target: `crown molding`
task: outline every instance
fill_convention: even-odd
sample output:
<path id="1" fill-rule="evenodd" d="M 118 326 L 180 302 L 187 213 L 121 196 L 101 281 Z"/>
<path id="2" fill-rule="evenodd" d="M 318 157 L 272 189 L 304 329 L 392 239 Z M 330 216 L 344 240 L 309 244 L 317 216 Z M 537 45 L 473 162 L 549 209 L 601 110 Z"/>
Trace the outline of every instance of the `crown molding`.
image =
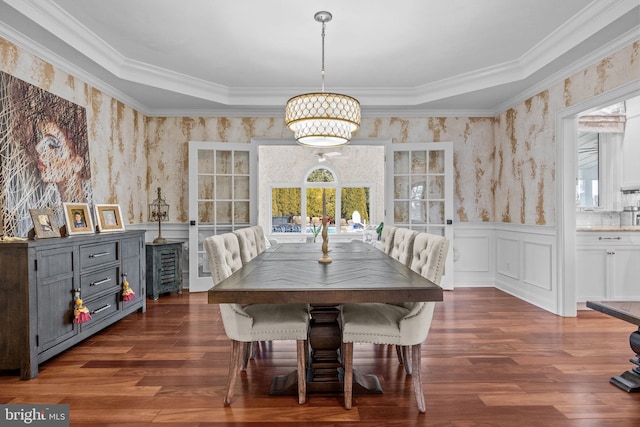
<path id="1" fill-rule="evenodd" d="M 523 92 L 499 105 L 493 110 L 496 116 L 515 105 L 519 104 L 562 81 L 566 78 L 579 72 L 626 47 L 635 42 L 640 41 L 640 29 L 636 28 L 620 36 L 601 48 L 593 51 L 588 55 L 562 69 Z"/>
<path id="2" fill-rule="evenodd" d="M 149 117 L 252 117 L 256 118 L 261 117 L 276 118 L 280 117 L 284 119 L 284 102 L 281 106 L 270 106 L 262 108 L 253 106 L 241 106 L 236 108 L 206 109 L 158 109 L 150 110 L 146 115 Z M 424 109 L 408 106 L 388 106 L 380 107 L 362 106 L 361 117 L 375 118 L 390 117 L 414 118 L 437 117 L 486 117 L 491 118 L 495 116 L 493 110 L 478 109 L 478 110 Z"/>
<path id="3" fill-rule="evenodd" d="M 593 1 L 578 13 L 533 47 L 519 59 L 525 76 L 530 75 L 589 38 L 602 29 L 638 6 L 638 0 L 599 0 Z"/>
<path id="4" fill-rule="evenodd" d="M 84 83 L 97 89 L 109 96 L 115 98 L 141 113 L 146 114 L 149 110 L 147 107 L 125 93 L 108 84 L 102 80 L 87 72 L 68 60 L 54 53 L 39 43 L 29 38 L 14 28 L 8 25 L 4 22 L 0 21 L 0 36 L 19 47 L 28 53 L 43 60 L 64 72 L 77 78 Z"/>
<path id="5" fill-rule="evenodd" d="M 284 115 L 283 106 L 289 97 L 309 90 L 290 88 L 231 88 L 126 58 L 85 27 L 53 2 L 42 0 L 2 0 L 119 78 L 222 104 L 222 108 L 192 110 L 182 109 L 152 109 L 34 41 L 7 24 L 0 22 L 0 35 L 20 47 L 146 115 L 151 116 L 277 117 Z M 592 2 L 578 14 L 519 58 L 515 60 L 412 88 L 343 88 L 336 91 L 356 96 L 363 105 L 363 116 L 442 117 L 492 117 L 532 96 L 639 39 L 637 28 L 614 40 L 606 46 L 577 61 L 520 94 L 493 108 L 480 110 L 437 110 L 420 108 L 421 104 L 524 79 L 593 34 L 604 26 L 638 6 L 637 0 L 598 0 Z"/>

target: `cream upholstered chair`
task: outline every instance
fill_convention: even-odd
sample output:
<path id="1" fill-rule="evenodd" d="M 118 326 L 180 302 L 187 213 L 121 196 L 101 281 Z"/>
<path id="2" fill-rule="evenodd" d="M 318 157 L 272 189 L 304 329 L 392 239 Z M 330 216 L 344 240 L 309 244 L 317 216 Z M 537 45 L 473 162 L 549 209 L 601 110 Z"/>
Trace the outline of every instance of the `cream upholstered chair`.
<path id="1" fill-rule="evenodd" d="M 254 230 L 256 237 L 256 245 L 258 253 L 259 254 L 265 251 L 270 243 L 267 239 L 264 233 L 263 227 L 259 225 L 257 225 L 250 227 Z"/>
<path id="2" fill-rule="evenodd" d="M 228 379 L 224 402 L 225 407 L 230 405 L 233 395 L 239 371 L 245 368 L 245 362 L 249 349 L 250 343 L 257 341 L 296 340 L 297 358 L 298 401 L 302 405 L 306 399 L 306 363 L 305 358 L 308 326 L 310 317 L 306 304 L 251 304 L 244 307 L 238 304 L 219 304 L 222 319 L 225 332 L 231 340 L 232 344 Z M 204 242 L 214 283 L 214 286 L 241 268 L 237 236 L 231 232 L 220 235 L 208 237 Z"/>
<path id="3" fill-rule="evenodd" d="M 232 232 L 237 236 L 239 245 L 240 255 L 241 260 L 243 265 L 249 262 L 259 254 L 256 236 L 256 233 L 253 228 L 248 227 L 246 228 L 238 229 Z"/>
<path id="4" fill-rule="evenodd" d="M 352 404 L 353 360 L 353 343 L 357 342 L 379 344 L 389 344 L 399 346 L 404 357 L 405 370 L 408 375 L 412 375 L 412 379 L 417 405 L 420 412 L 425 413 L 426 407 L 422 386 L 420 369 L 421 361 L 421 345 L 427 337 L 435 307 L 435 302 L 412 302 L 398 305 L 381 303 L 343 304 L 341 315 L 343 347 L 345 409 L 350 409 Z M 415 261 L 410 265 L 414 270 L 435 283 L 439 284 L 444 268 L 448 247 L 448 240 L 443 237 L 421 233 L 414 237 L 414 253 Z M 408 363 L 412 364 L 410 370 L 405 367 Z"/>
<path id="5" fill-rule="evenodd" d="M 418 233 L 416 231 L 405 228 L 397 228 L 394 234 L 392 247 L 389 255 L 400 262 L 409 267 L 411 263 L 411 259 L 413 250 L 413 246 L 414 240 Z"/>
<path id="6" fill-rule="evenodd" d="M 209 265 L 214 285 L 225 279 L 238 270 L 243 267 L 240 251 L 238 237 L 234 234 L 228 232 L 223 234 L 209 237 L 204 240 L 204 248 L 207 253 Z"/>
<path id="7" fill-rule="evenodd" d="M 225 279 L 243 266 L 242 254 L 240 247 L 240 240 L 236 234 L 232 233 L 226 233 L 206 239 L 204 242 L 205 251 L 207 252 L 209 264 L 214 285 Z M 251 347 L 247 348 L 244 355 L 242 369 L 245 370 L 249 358 L 253 357 L 253 353 L 256 346 L 253 342 Z"/>
<path id="8" fill-rule="evenodd" d="M 440 285 L 441 280 L 444 273 L 444 268 L 449 246 L 449 241 L 446 237 L 423 232 L 417 235 L 414 240 L 410 268 L 437 285 Z"/>
<path id="9" fill-rule="evenodd" d="M 344 304 L 342 308 L 342 325 L 344 380 L 344 404 L 346 409 L 350 409 L 352 405 L 353 363 L 353 344 L 357 342 L 361 343 L 388 344 L 411 347 L 413 364 L 412 371 L 413 386 L 419 411 L 424 413 L 426 409 L 420 376 L 421 350 L 421 344 L 427 337 L 435 305 L 435 302 L 418 302 L 399 305 L 380 303 L 350 304 Z"/>
<path id="10" fill-rule="evenodd" d="M 410 267 L 411 269 L 439 286 L 444 272 L 444 268 L 449 246 L 449 241 L 445 237 L 424 232 L 417 234 L 414 240 L 413 245 Z M 408 347 L 397 346 L 398 358 L 400 362 L 404 365 L 406 373 L 410 375 L 412 371 L 411 354 Z"/>
<path id="11" fill-rule="evenodd" d="M 380 240 L 383 252 L 390 254 L 393 246 L 394 235 L 397 229 L 397 227 L 389 225 L 384 225 L 381 233 Z"/>

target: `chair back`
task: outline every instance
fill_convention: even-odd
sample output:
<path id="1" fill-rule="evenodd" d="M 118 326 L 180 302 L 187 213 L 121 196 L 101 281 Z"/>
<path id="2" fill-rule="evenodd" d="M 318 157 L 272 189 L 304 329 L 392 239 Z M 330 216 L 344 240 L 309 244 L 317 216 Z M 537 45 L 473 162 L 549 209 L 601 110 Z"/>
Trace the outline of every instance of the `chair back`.
<path id="1" fill-rule="evenodd" d="M 246 264 L 251 261 L 254 257 L 258 255 L 258 250 L 256 238 L 256 233 L 253 228 L 247 227 L 249 228 L 244 228 L 233 231 L 233 233 L 237 236 L 242 264 Z"/>
<path id="2" fill-rule="evenodd" d="M 256 225 L 251 227 L 254 231 L 256 236 L 256 245 L 258 254 L 262 253 L 263 252 L 267 249 L 267 246 L 268 242 L 264 233 L 263 227 L 259 225 Z"/>
<path id="3" fill-rule="evenodd" d="M 442 236 L 422 232 L 415 237 L 413 244 L 412 257 L 410 268 L 437 285 L 439 285 L 444 271 L 445 262 L 448 254 L 449 240 Z"/>
<path id="4" fill-rule="evenodd" d="M 241 268 L 243 264 L 240 255 L 240 250 L 237 236 L 232 233 L 223 233 L 225 234 L 210 236 L 204 240 L 204 247 L 207 254 L 210 269 L 214 286 Z"/>
<path id="5" fill-rule="evenodd" d="M 225 234 L 210 236 L 204 240 L 204 247 L 207 254 L 209 265 L 214 286 L 244 266 L 240 256 L 240 250 L 238 236 L 233 233 L 223 233 Z M 245 314 L 243 308 L 237 304 L 219 304 L 223 325 L 226 333 L 229 338 L 239 341 L 249 341 L 248 336 L 250 329 L 251 318 Z"/>
<path id="6" fill-rule="evenodd" d="M 408 267 L 410 266 L 414 240 L 418 232 L 405 228 L 397 228 L 393 238 L 393 243 L 390 256 Z"/>
<path id="7" fill-rule="evenodd" d="M 400 335 L 398 345 L 406 346 L 419 344 L 425 341 L 428 335 L 435 308 L 435 302 L 431 301 L 429 302 L 416 302 L 407 307 L 410 311 L 399 321 Z"/>
<path id="8" fill-rule="evenodd" d="M 389 225 L 384 225 L 381 233 L 380 240 L 381 245 L 384 252 L 390 255 L 393 247 L 394 234 L 397 229 L 397 227 Z"/>

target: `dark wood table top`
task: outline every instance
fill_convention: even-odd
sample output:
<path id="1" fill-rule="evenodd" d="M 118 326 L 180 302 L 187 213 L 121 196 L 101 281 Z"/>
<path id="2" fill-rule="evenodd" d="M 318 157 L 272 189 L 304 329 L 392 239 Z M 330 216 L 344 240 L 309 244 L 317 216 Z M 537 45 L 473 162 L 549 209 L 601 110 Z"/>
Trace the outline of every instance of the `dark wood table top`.
<path id="1" fill-rule="evenodd" d="M 600 312 L 601 312 L 630 323 L 640 326 L 640 301 L 588 301 L 586 306 Z"/>
<path id="2" fill-rule="evenodd" d="M 338 242 L 329 244 L 332 263 L 326 264 L 317 262 L 321 255 L 321 244 L 305 243 L 290 243 L 277 245 L 259 255 L 235 273 L 208 291 L 208 302 L 249 304 L 258 303 L 296 303 L 329 304 L 375 302 L 443 301 L 443 292 L 441 288 L 373 246 L 359 242 Z"/>

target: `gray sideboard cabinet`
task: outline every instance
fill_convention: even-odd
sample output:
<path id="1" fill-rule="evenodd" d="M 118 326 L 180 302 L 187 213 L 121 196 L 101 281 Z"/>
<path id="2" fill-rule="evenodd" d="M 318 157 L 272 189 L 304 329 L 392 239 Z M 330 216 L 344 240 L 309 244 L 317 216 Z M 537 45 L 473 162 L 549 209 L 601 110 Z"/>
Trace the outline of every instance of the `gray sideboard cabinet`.
<path id="1" fill-rule="evenodd" d="M 146 260 L 147 274 L 146 278 L 147 288 L 147 295 L 149 299 L 157 300 L 161 294 L 175 291 L 182 294 L 182 242 L 168 242 L 166 243 L 146 243 Z"/>
<path id="2" fill-rule="evenodd" d="M 125 231 L 119 232 L 11 242 L 0 242 L 0 370 L 19 370 L 21 379 L 35 378 L 38 374 L 38 365 L 135 311 L 146 312 L 145 282 L 144 231 Z M 91 313 L 91 320 L 78 324 L 73 323 L 74 299 L 76 292 Z M 122 299 L 123 280 L 125 276 L 136 297 L 128 301 Z"/>

